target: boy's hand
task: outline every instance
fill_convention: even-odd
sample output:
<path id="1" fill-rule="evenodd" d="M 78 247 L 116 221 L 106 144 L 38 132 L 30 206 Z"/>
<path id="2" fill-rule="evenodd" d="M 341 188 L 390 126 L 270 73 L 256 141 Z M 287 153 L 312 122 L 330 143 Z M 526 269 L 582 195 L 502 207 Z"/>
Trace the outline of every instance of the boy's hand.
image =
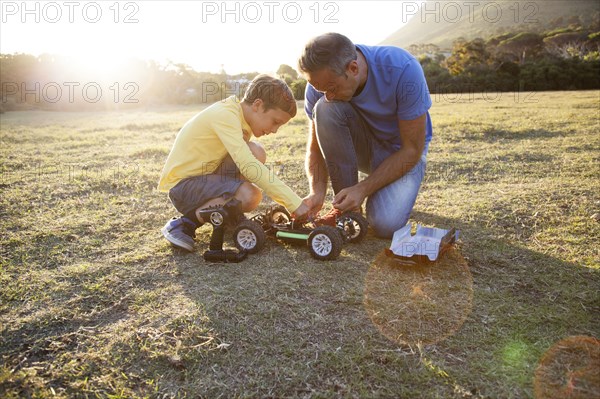
<path id="1" fill-rule="evenodd" d="M 304 198 L 303 201 L 309 208 L 308 216 L 316 216 L 322 208 L 324 202 L 325 196 L 319 194 L 313 193 Z"/>
<path id="2" fill-rule="evenodd" d="M 309 214 L 310 210 L 310 208 L 307 204 L 305 199 L 303 201 L 299 207 L 293 212 L 291 216 L 295 219 L 297 220 L 301 220 L 306 219 Z"/>

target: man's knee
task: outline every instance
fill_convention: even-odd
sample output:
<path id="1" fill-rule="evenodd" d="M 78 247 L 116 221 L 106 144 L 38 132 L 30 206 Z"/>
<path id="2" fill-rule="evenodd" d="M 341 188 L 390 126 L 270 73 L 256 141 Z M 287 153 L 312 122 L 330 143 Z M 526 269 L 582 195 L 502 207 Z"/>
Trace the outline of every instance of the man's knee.
<path id="1" fill-rule="evenodd" d="M 415 200 L 415 195 L 406 196 L 408 190 L 400 190 L 400 188 L 393 185 L 377 192 L 368 198 L 366 206 L 367 219 L 376 236 L 382 238 L 391 238 L 396 231 L 406 225 L 410 216 Z"/>
<path id="2" fill-rule="evenodd" d="M 266 161 L 266 156 L 267 158 L 266 152 L 263 146 L 259 142 L 253 141 L 252 142 L 248 142 L 248 145 L 251 151 L 258 161 L 259 161 L 264 164 Z"/>
<path id="3" fill-rule="evenodd" d="M 366 207 L 367 214 L 367 218 L 375 233 L 379 237 L 388 238 L 392 237 L 394 232 L 406 225 L 415 204 L 424 175 L 426 162 L 425 157 L 422 157 L 421 162 L 406 175 L 371 195 L 368 199 Z"/>
<path id="4" fill-rule="evenodd" d="M 391 218 L 387 217 L 383 214 L 379 214 L 375 213 L 370 215 L 368 214 L 367 218 L 369 225 L 373 230 L 375 235 L 380 238 L 392 238 L 394 232 L 405 226 L 408 221 L 410 214 L 401 215 Z"/>
<path id="5" fill-rule="evenodd" d="M 252 183 L 245 181 L 240 186 L 235 193 L 235 197 L 242 202 L 242 206 L 243 212 L 249 212 L 257 208 L 260 203 L 262 199 L 262 193 L 260 189 Z"/>
<path id="6" fill-rule="evenodd" d="M 335 101 L 325 101 L 323 96 L 316 104 L 314 108 L 314 116 L 316 124 L 326 125 L 330 123 L 338 124 L 348 119 L 348 115 L 353 112 L 353 109 L 349 102 Z"/>

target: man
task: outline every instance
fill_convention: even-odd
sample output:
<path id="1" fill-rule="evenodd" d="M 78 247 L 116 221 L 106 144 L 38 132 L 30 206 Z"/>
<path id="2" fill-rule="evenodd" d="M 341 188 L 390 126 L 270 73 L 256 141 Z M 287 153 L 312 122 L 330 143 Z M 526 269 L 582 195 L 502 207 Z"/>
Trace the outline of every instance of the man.
<path id="1" fill-rule="evenodd" d="M 298 62 L 299 68 L 308 80 L 305 96 L 305 110 L 311 121 L 307 147 L 306 166 L 311 192 L 304 200 L 311 209 L 309 214 L 315 214 L 321 210 L 326 195 L 328 178 L 330 178 L 335 196 L 331 213 L 321 219 L 327 224 L 342 212 L 359 209 L 367 196 L 366 210 L 367 220 L 377 236 L 387 238 L 406 224 L 415 202 L 425 171 L 428 146 L 432 136 L 432 126 L 428 111 L 431 101 L 423 71 L 418 61 L 406 51 L 396 47 L 355 45 L 345 36 L 335 33 L 328 33 L 310 40 Z M 365 180 L 358 182 L 358 170 L 369 175 Z"/>

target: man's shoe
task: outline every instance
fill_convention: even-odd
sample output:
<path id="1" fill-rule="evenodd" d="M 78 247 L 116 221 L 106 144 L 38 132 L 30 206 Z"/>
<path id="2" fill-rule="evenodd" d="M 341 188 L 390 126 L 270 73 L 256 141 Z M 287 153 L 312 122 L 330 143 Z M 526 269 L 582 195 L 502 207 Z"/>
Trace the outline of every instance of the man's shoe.
<path id="1" fill-rule="evenodd" d="M 195 226 L 191 221 L 187 220 L 183 217 L 178 218 L 174 218 L 167 222 L 165 226 L 161 230 L 162 233 L 167 240 L 174 245 L 192 252 L 194 249 Z"/>

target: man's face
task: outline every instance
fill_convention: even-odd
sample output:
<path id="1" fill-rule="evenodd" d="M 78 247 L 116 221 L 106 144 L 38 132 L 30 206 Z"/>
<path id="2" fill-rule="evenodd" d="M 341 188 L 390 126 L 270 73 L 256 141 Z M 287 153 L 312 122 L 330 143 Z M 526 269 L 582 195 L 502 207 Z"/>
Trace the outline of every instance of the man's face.
<path id="1" fill-rule="evenodd" d="M 262 102 L 256 109 L 252 123 L 250 125 L 254 135 L 256 138 L 277 132 L 278 128 L 288 122 L 291 118 L 288 113 L 278 108 L 273 108 L 265 111 Z"/>
<path id="2" fill-rule="evenodd" d="M 327 68 L 308 74 L 308 82 L 318 91 L 324 94 L 327 101 L 331 101 L 335 100 L 340 101 L 349 101 L 351 100 L 359 85 L 358 74 L 354 68 L 347 68 L 343 75 L 338 75 L 328 68 Z"/>

